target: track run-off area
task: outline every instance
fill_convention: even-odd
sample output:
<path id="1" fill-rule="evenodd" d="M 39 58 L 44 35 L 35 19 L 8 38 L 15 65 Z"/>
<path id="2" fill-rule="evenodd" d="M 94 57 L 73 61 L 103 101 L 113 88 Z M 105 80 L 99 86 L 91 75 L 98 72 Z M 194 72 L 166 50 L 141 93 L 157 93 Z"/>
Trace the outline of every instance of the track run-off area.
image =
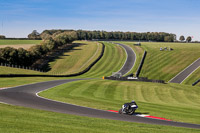
<path id="1" fill-rule="evenodd" d="M 127 115 L 120 115 L 120 114 L 108 111 L 89 108 L 61 102 L 48 99 L 39 96 L 38 93 L 62 84 L 68 83 L 81 80 L 91 80 L 89 79 L 80 78 L 78 79 L 71 79 L 57 80 L 38 83 L 20 86 L 17 87 L 7 88 L 0 91 L 0 102 L 13 105 L 28 107 L 38 109 L 51 111 L 61 113 L 71 114 L 90 117 L 101 118 L 117 120 L 133 122 L 150 124 L 163 125 L 182 127 L 200 129 L 200 125 L 196 124 L 193 124 L 177 122 L 165 120 L 161 120 L 143 117 L 139 117 L 136 115 L 131 116 Z M 127 54 L 127 59 L 120 71 L 123 75 L 129 72 L 132 68 L 135 62 L 136 57 L 132 49 L 131 48 L 126 46 L 127 45 L 120 44 L 120 46 L 124 47 L 125 50 Z M 130 61 L 132 62 L 130 65 Z"/>

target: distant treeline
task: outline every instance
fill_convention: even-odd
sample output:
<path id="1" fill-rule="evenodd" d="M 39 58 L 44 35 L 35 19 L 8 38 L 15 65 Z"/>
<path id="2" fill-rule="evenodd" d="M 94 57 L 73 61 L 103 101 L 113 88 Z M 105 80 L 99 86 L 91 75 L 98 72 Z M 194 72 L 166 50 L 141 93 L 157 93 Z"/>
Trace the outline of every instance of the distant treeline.
<path id="1" fill-rule="evenodd" d="M 97 39 L 114 40 L 133 40 L 150 41 L 167 42 L 174 42 L 176 39 L 176 35 L 174 34 L 162 32 L 146 32 L 142 33 L 132 32 L 115 32 L 99 31 L 95 31 L 77 30 L 45 30 L 40 34 L 35 30 L 30 34 L 29 33 L 28 38 L 33 39 L 47 39 L 61 33 L 66 32 L 72 32 L 72 31 L 76 32 L 78 41 L 79 40 L 90 40 Z"/>
<path id="2" fill-rule="evenodd" d="M 61 46 L 64 45 L 71 43 L 75 40 L 77 40 L 77 36 L 76 32 L 72 32 L 63 32 L 59 34 L 53 36 L 47 39 L 44 39 L 41 43 L 40 45 L 36 45 L 31 47 L 30 49 L 26 50 L 22 48 L 16 49 L 11 47 L 1 48 L 0 49 L 0 62 L 10 64 L 26 66 L 31 66 L 39 59 L 47 55 L 48 53 Z"/>
<path id="3" fill-rule="evenodd" d="M 30 49 L 26 50 L 22 48 L 17 49 L 9 47 L 4 48 L 0 48 L 0 62 L 10 64 L 25 66 L 31 66 L 33 67 L 37 61 L 38 60 L 46 56 L 53 51 L 62 46 L 73 42 L 75 40 L 86 40 L 103 39 L 108 40 L 106 39 L 119 40 L 134 40 L 151 41 L 172 42 L 176 39 L 176 35 L 174 34 L 167 33 L 161 32 L 148 32 L 144 33 L 128 32 L 116 32 L 96 31 L 72 30 L 46 30 L 44 31 L 40 34 L 35 30 L 30 34 L 28 36 L 29 39 L 41 39 L 43 40 L 40 45 L 36 45 L 31 47 Z M 3 40 L 6 36 L 0 36 Z"/>

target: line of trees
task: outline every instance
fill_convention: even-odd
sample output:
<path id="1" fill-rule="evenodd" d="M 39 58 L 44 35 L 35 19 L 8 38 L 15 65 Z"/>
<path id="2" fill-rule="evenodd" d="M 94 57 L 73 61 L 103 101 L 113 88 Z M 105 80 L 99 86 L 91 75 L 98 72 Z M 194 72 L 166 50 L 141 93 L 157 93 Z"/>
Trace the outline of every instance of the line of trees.
<path id="1" fill-rule="evenodd" d="M 20 65 L 25 66 L 30 66 L 37 60 L 47 55 L 47 54 L 60 46 L 71 43 L 75 40 L 77 40 L 77 36 L 76 32 L 72 32 L 64 32 L 43 40 L 40 45 L 36 45 L 31 47 L 30 49 L 26 50 L 22 48 L 16 49 L 11 47 L 1 48 L 0 49 L 0 62 L 10 64 Z"/>
<path id="2" fill-rule="evenodd" d="M 172 42 L 176 40 L 176 35 L 174 34 L 162 32 L 147 32 L 143 33 L 131 32 L 115 32 L 99 31 L 95 31 L 77 30 L 78 31 L 72 30 L 44 30 L 40 35 L 41 38 L 43 39 L 47 39 L 51 37 L 53 37 L 58 34 L 65 32 L 72 32 L 72 31 L 76 32 L 78 41 L 79 40 L 87 40 L 100 39 L 104 39 L 109 40 L 107 39 L 116 40 L 134 40 L 151 41 L 168 42 Z"/>
<path id="3" fill-rule="evenodd" d="M 175 34 L 171 34 L 162 32 L 148 32 L 144 33 L 128 32 L 115 32 L 97 31 L 88 31 L 78 30 L 77 33 L 78 39 L 81 40 L 88 39 L 86 40 L 99 39 L 106 39 L 127 40 L 134 40 L 151 41 L 168 42 L 172 42 L 176 39 L 176 35 Z"/>

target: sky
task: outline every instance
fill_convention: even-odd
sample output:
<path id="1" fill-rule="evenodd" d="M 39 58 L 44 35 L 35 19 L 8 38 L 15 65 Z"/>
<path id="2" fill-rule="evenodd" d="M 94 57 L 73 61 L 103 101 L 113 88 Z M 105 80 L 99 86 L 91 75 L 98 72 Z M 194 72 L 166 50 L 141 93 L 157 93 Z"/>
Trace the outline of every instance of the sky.
<path id="1" fill-rule="evenodd" d="M 50 29 L 72 29 L 76 30 L 80 29 L 85 30 L 96 30 L 114 31 L 118 31 L 145 32 L 165 32 L 172 33 L 176 34 L 178 40 L 180 35 L 189 36 L 193 36 L 193 41 L 200 40 L 200 0 L 0 0 L 0 33 L 8 37 L 25 37 L 34 30 L 36 30 L 41 33 L 43 30 Z"/>

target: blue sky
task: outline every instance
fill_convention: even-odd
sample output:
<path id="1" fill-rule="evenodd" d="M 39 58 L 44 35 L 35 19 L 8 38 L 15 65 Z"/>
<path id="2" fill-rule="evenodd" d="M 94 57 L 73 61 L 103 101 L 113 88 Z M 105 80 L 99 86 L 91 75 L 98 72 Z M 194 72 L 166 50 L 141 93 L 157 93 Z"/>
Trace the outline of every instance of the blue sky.
<path id="1" fill-rule="evenodd" d="M 74 29 L 95 30 L 118 31 L 148 32 L 165 32 L 174 33 L 178 36 L 182 35 L 187 36 L 194 36 L 194 40 L 200 40 L 200 10 L 199 6 L 200 4 L 200 0 L 56 0 L 0 0 L 0 34 L 4 34 L 8 37 L 25 37 L 34 30 L 41 32 L 46 29 Z"/>

